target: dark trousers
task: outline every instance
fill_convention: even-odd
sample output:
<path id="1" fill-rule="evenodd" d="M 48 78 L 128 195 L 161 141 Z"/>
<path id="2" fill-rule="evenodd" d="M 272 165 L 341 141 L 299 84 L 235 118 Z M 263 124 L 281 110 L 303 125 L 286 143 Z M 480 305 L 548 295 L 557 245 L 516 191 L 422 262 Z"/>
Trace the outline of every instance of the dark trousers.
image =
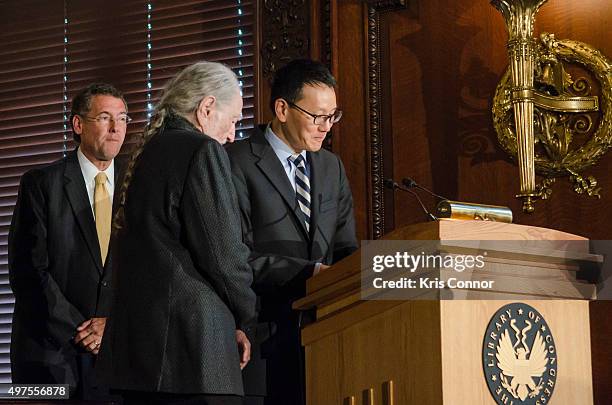
<path id="1" fill-rule="evenodd" d="M 305 405 L 304 351 L 301 346 L 299 336 L 300 330 L 297 323 L 286 323 L 274 328 L 275 333 L 263 342 L 256 338 L 253 343 L 251 360 L 243 372 L 243 377 L 246 395 L 245 400 L 245 405 Z"/>
<path id="2" fill-rule="evenodd" d="M 234 395 L 177 394 L 153 392 L 125 391 L 120 391 L 123 398 L 123 405 L 243 405 L 243 397 Z"/>
<path id="3" fill-rule="evenodd" d="M 75 393 L 71 398 L 84 400 L 87 401 L 107 401 L 120 402 L 121 398 L 116 395 L 111 395 L 109 387 L 101 383 L 95 372 L 95 356 L 88 353 L 80 354 L 77 360 L 77 364 L 80 380 Z"/>

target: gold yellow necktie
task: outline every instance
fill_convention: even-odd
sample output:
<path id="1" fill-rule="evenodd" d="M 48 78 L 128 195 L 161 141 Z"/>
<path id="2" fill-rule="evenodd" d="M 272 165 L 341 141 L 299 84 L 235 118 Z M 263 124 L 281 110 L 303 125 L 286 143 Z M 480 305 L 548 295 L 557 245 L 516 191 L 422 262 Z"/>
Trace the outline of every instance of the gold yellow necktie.
<path id="1" fill-rule="evenodd" d="M 104 264 L 107 256 L 109 244 L 111 228 L 111 212 L 112 208 L 110 196 L 105 186 L 107 179 L 105 172 L 99 172 L 95 178 L 94 203 L 94 210 L 96 227 L 100 248 L 102 263 Z"/>

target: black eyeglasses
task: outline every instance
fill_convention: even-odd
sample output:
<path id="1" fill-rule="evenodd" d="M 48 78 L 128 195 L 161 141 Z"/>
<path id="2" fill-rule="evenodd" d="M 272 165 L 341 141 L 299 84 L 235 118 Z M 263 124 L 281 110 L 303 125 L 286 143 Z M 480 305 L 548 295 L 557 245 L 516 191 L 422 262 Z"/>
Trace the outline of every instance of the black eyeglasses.
<path id="1" fill-rule="evenodd" d="M 288 102 L 289 106 L 298 110 L 312 117 L 313 119 L 313 123 L 318 126 L 322 126 L 327 123 L 334 124 L 340 121 L 342 114 L 342 110 L 336 110 L 333 114 L 327 115 L 317 115 L 307 111 L 298 106 L 292 102 Z"/>

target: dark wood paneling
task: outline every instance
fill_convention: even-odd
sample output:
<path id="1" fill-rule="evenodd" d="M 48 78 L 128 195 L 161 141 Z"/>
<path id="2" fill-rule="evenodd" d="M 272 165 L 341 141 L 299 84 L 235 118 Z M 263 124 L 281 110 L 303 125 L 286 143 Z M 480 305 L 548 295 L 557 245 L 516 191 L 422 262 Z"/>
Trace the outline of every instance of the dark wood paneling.
<path id="1" fill-rule="evenodd" d="M 337 74 L 338 86 L 338 102 L 344 113 L 342 121 L 335 127 L 332 142 L 332 148 L 334 152 L 340 155 L 345 166 L 353 194 L 358 235 L 362 240 L 366 237 L 368 224 L 369 198 L 370 193 L 369 182 L 369 163 L 367 157 L 369 139 L 367 135 L 366 112 L 366 103 L 367 67 L 364 62 L 366 57 L 366 27 L 363 23 L 365 8 L 361 0 L 347 0 L 338 2 L 338 27 L 337 31 L 339 36 L 337 52 L 339 61 Z"/>
<path id="2" fill-rule="evenodd" d="M 303 0 L 297 0 L 289 2 L 281 0 L 258 1 L 258 82 L 257 102 L 259 106 L 257 118 L 259 123 L 268 122 L 273 117 L 269 106 L 270 96 L 270 87 L 275 71 L 293 59 L 304 58 L 310 56 L 311 44 L 311 5 L 309 1 Z"/>
<path id="3" fill-rule="evenodd" d="M 612 399 L 612 377 L 610 369 L 612 361 L 612 322 L 610 322 L 612 311 L 612 301 L 599 301 L 590 303 L 591 341 L 592 361 L 594 392 L 594 404 L 609 404 Z"/>
<path id="4" fill-rule="evenodd" d="M 603 188 L 603 197 L 599 200 L 575 195 L 568 181 L 561 179 L 553 186 L 554 194 L 550 201 L 538 201 L 534 215 L 522 214 L 519 201 L 514 196 L 518 191 L 518 168 L 499 148 L 491 121 L 491 102 L 495 88 L 507 65 L 506 43 L 507 37 L 502 17 L 493 7 L 480 1 L 430 0 L 411 3 L 403 10 L 380 14 L 378 37 L 388 36 L 383 63 L 388 62 L 390 67 L 382 69 L 383 102 L 389 102 L 389 108 L 381 108 L 382 118 L 391 122 L 383 135 L 388 146 L 383 160 L 397 179 L 407 175 L 448 198 L 511 206 L 519 223 L 549 227 L 601 239 L 609 235 L 608 226 L 612 224 L 612 211 L 604 209 L 612 202 L 612 153 L 605 156 L 599 166 L 588 172 L 596 176 Z M 339 98 L 344 101 L 347 114 L 336 135 L 334 150 L 347 158 L 353 185 L 359 208 L 367 208 L 373 191 L 368 188 L 371 158 L 358 138 L 365 137 L 365 146 L 370 142 L 371 128 L 368 107 L 360 98 L 367 91 L 368 47 L 368 4 L 355 0 L 338 2 L 338 54 Z M 567 0 L 547 2 L 538 15 L 536 30 L 556 33 L 558 38 L 570 38 L 587 42 L 612 57 L 612 36 L 607 29 L 612 20 L 612 2 L 589 1 L 578 3 Z M 388 215 L 394 215 L 394 226 L 422 221 L 424 217 L 412 197 L 397 193 L 392 204 L 384 204 Z M 369 230 L 359 236 L 371 236 L 367 216 L 358 214 L 360 228 Z M 432 207 L 435 202 L 424 195 L 427 204 Z M 357 182 L 364 182 L 367 187 L 358 187 Z M 347 109 L 346 100 L 350 100 L 351 106 Z M 371 194 L 359 194 L 359 189 Z M 597 221 L 593 216 L 594 211 L 598 213 Z"/>

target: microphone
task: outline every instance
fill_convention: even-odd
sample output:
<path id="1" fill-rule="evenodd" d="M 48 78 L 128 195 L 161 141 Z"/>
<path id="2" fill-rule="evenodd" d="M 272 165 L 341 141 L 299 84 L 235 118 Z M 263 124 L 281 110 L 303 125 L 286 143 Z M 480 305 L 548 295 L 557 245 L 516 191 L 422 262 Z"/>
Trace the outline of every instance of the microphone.
<path id="1" fill-rule="evenodd" d="M 429 220 L 435 221 L 439 219 L 431 213 L 427 209 L 420 198 L 418 194 L 406 187 L 401 186 L 392 179 L 389 178 L 384 181 L 385 188 L 386 187 L 394 190 L 397 189 L 407 192 L 411 194 L 416 198 L 420 205 L 423 211 L 426 215 Z"/>
<path id="2" fill-rule="evenodd" d="M 433 196 L 438 198 L 442 200 L 448 200 L 448 199 L 435 193 L 432 191 L 420 185 L 410 177 L 407 177 L 402 179 L 402 184 L 406 187 L 410 189 L 411 188 L 417 188 L 422 190 L 428 193 Z"/>
<path id="3" fill-rule="evenodd" d="M 421 186 L 410 177 L 402 178 L 402 183 L 406 188 L 405 192 L 412 188 L 418 188 L 441 200 L 438 204 L 436 210 L 439 217 L 435 217 L 423 208 L 430 218 L 446 218 L 462 220 L 482 220 L 512 223 L 512 211 L 507 207 L 481 204 L 470 203 L 458 201 L 452 201 L 426 188 Z M 392 179 L 388 179 L 385 184 L 388 182 L 395 183 Z M 412 192 L 416 197 L 418 193 Z M 405 188 L 397 187 L 403 190 Z"/>

